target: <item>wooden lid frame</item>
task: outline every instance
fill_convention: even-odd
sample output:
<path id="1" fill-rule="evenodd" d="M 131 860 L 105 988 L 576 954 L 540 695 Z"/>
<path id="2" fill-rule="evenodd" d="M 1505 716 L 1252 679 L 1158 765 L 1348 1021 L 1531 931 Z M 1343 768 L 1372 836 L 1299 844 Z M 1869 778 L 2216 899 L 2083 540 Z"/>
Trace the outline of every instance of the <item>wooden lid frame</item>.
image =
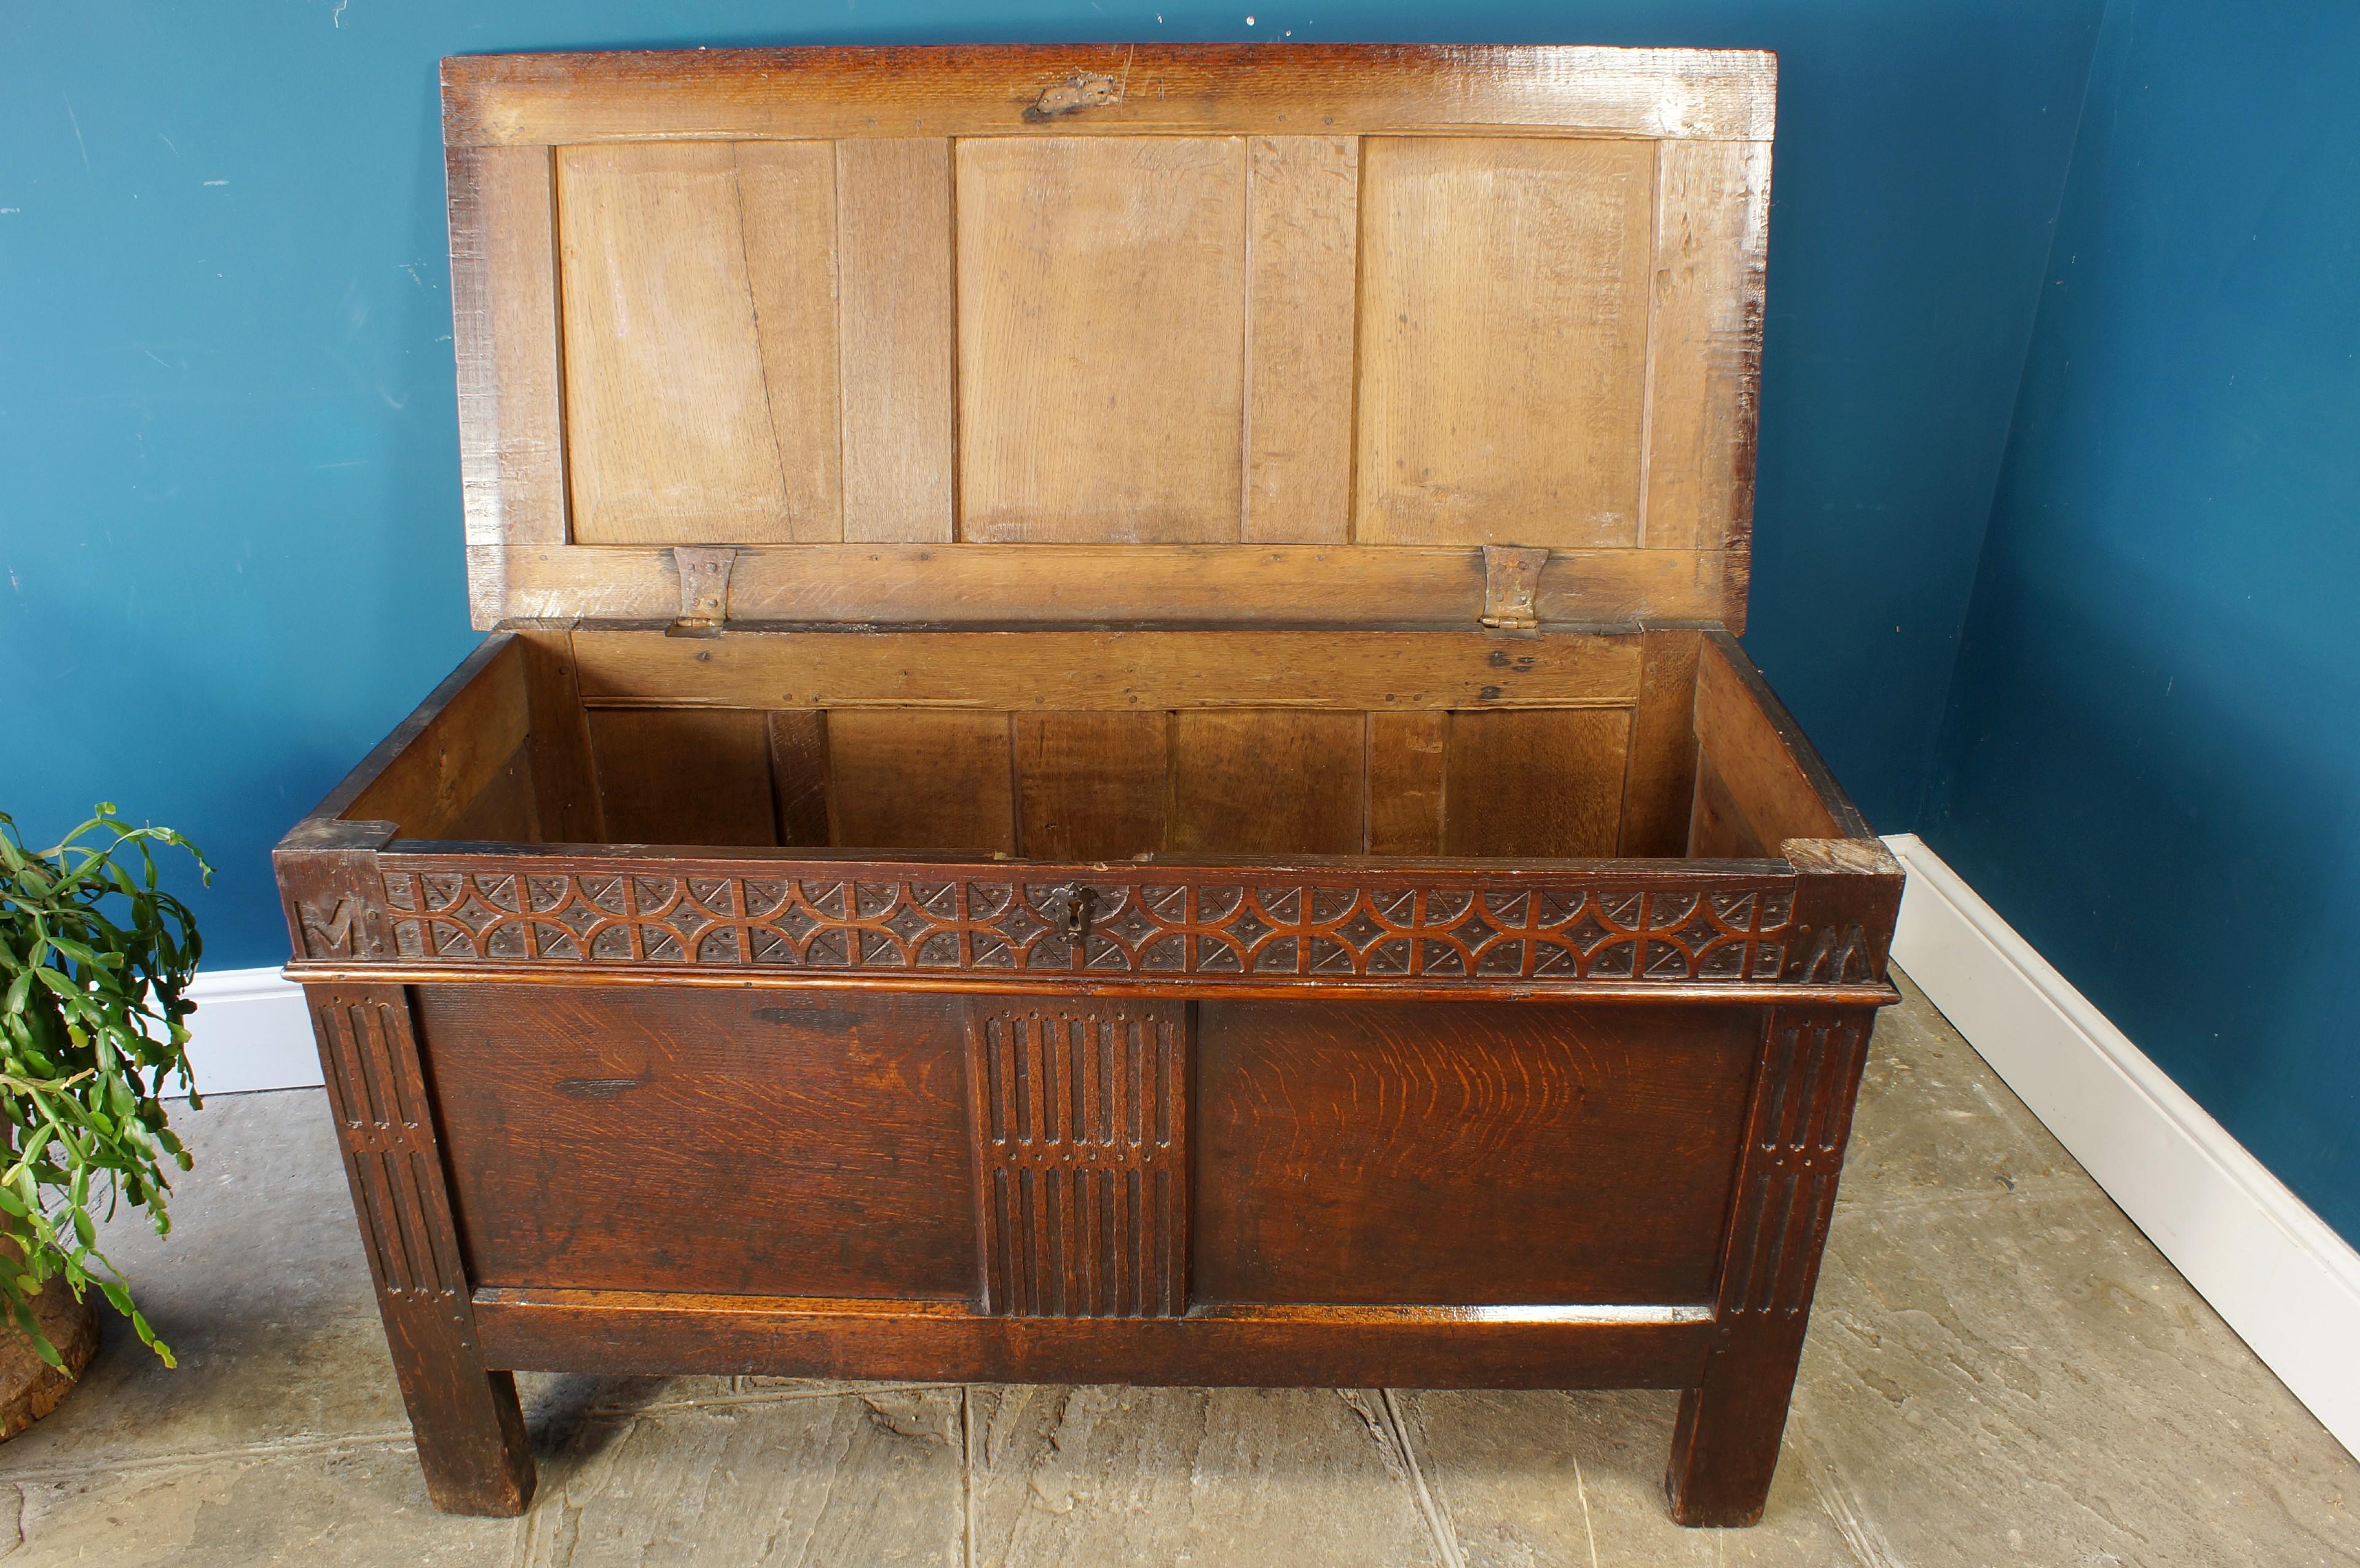
<path id="1" fill-rule="evenodd" d="M 1715 621 L 1743 630 L 1749 551 L 1775 60 L 1762 51 L 1468 47 L 1115 45 L 457 57 L 442 65 L 470 595 L 475 625 L 1476 625 Z"/>

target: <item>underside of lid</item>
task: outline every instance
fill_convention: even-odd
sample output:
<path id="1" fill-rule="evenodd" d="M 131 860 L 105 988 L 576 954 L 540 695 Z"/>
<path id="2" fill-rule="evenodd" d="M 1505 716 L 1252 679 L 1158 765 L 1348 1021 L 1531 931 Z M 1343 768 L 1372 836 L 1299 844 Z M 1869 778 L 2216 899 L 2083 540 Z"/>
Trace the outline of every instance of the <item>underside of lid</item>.
<path id="1" fill-rule="evenodd" d="M 1521 624 L 1744 619 L 1775 65 L 1763 52 L 1507 48 L 1093 46 L 459 57 L 443 66 L 469 568 L 475 624 Z"/>

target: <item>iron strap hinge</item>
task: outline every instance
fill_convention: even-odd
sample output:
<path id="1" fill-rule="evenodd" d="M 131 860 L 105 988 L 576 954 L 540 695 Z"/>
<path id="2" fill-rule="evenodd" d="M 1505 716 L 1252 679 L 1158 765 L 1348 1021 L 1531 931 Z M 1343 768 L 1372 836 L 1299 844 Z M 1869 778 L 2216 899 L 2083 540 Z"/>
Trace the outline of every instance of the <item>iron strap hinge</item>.
<path id="1" fill-rule="evenodd" d="M 733 547 L 678 547 L 671 550 L 679 579 L 680 615 L 666 630 L 666 635 L 679 637 L 716 637 L 728 618 L 729 581 L 738 551 Z"/>
<path id="2" fill-rule="evenodd" d="M 1496 629 L 1530 629 L 1537 626 L 1536 598 L 1539 577 L 1551 554 L 1546 548 L 1485 545 L 1481 547 L 1484 570 L 1484 603 L 1480 625 Z"/>

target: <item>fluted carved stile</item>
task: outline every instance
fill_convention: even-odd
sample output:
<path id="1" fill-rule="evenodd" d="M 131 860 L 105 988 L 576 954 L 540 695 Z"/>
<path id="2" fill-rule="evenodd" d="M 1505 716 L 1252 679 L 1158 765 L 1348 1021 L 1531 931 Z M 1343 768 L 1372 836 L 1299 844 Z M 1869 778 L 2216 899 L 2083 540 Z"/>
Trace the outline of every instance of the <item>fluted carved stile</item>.
<path id="1" fill-rule="evenodd" d="M 1165 1317 L 1185 1312 L 1189 1197 L 1187 1184 L 1187 1009 L 1185 1004 L 1102 1005 L 1040 1001 L 969 1005 L 969 1063 L 986 1308 L 1003 1316 Z"/>
<path id="2" fill-rule="evenodd" d="M 1810 1302 L 1852 1113 L 1865 1031 L 1855 1018 L 1829 1020 L 1784 1012 L 1774 1017 L 1752 1127 L 1752 1149 L 1725 1268 L 1721 1306 L 1724 1318 L 1796 1316 Z"/>
<path id="3" fill-rule="evenodd" d="M 485 1367 L 470 1284 L 439 1145 L 435 1115 L 408 990 L 399 985 L 306 986 L 331 1105 L 392 1356 L 432 1497 L 445 1511 L 508 1516 L 522 1511 L 534 1489 L 534 1468 L 511 1372 Z"/>
<path id="4" fill-rule="evenodd" d="M 406 1013 L 376 997 L 332 992 L 316 1000 L 315 1019 L 339 1132 L 363 1217 L 362 1233 L 373 1270 L 386 1295 L 453 1306 L 464 1298 L 467 1287 L 441 1173 L 424 1083 L 419 1072 Z M 453 1314 L 463 1334 L 469 1333 L 468 1313 Z"/>
<path id="5" fill-rule="evenodd" d="M 1686 1524 L 1740 1526 L 1759 1519 L 1778 1454 L 1874 1015 L 1873 1007 L 1783 1008 L 1769 1012 L 1717 1296 L 1714 1340 L 1700 1384 L 1683 1392 L 1666 1484 L 1676 1519 Z"/>

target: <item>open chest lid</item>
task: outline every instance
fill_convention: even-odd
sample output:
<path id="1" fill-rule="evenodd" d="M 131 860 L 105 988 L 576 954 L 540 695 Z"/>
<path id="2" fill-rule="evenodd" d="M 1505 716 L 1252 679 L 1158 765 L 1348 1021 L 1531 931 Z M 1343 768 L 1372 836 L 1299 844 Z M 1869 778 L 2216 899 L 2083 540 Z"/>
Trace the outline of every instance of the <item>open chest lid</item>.
<path id="1" fill-rule="evenodd" d="M 1442 626 L 1717 621 L 1743 629 L 1747 580 L 1775 61 L 1767 52 L 1566 48 L 1117 45 L 459 57 L 442 67 L 469 580 L 475 624 L 1202 624 Z"/>

